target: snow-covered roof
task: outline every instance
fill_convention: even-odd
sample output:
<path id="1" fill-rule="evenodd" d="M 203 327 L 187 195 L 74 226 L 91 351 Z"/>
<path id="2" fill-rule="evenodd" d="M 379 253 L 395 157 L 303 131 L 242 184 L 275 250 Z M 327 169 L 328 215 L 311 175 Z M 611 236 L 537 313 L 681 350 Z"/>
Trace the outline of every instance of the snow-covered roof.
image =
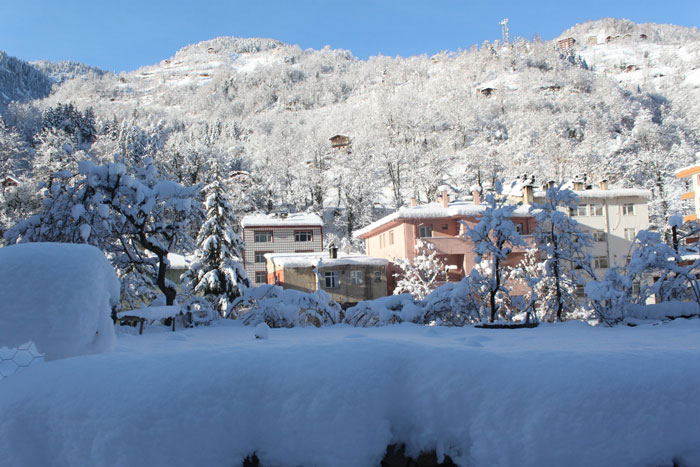
<path id="1" fill-rule="evenodd" d="M 354 234 L 355 237 L 359 237 L 368 233 L 386 224 L 399 219 L 432 219 L 462 217 L 474 216 L 482 214 L 488 206 L 484 204 L 475 205 L 470 201 L 460 201 L 452 201 L 446 208 L 438 203 L 431 203 L 420 205 L 413 207 L 404 207 L 358 230 Z M 529 206 L 518 206 L 513 213 L 514 216 L 530 216 L 529 210 Z"/>
<path id="2" fill-rule="evenodd" d="M 651 191 L 643 189 L 623 188 L 613 188 L 611 189 L 603 190 L 599 189 L 579 190 L 573 190 L 581 200 L 600 199 L 610 199 L 628 197 L 633 197 L 649 199 L 651 198 Z M 545 198 L 545 191 L 536 191 L 533 195 L 537 198 Z"/>
<path id="3" fill-rule="evenodd" d="M 284 217 L 274 214 L 265 214 L 259 213 L 245 216 L 241 222 L 241 227 L 272 227 L 305 226 L 323 226 L 323 221 L 319 215 L 311 213 L 291 213 Z"/>
<path id="4" fill-rule="evenodd" d="M 389 263 L 386 259 L 357 254 L 347 254 L 338 252 L 338 257 L 334 259 L 330 259 L 328 252 L 316 252 L 314 253 L 268 253 L 264 255 L 266 259 L 271 260 L 277 267 L 288 268 L 293 268 L 312 267 L 318 265 L 320 260 L 322 266 L 350 266 L 354 265 L 361 266 L 385 266 Z"/>

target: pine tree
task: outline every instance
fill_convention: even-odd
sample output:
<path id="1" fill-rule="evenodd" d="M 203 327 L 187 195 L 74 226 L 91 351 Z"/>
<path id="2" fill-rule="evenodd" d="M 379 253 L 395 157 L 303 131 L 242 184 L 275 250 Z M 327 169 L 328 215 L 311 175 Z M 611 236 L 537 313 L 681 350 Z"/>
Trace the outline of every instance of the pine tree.
<path id="1" fill-rule="evenodd" d="M 205 198 L 206 219 L 199 231 L 197 239 L 198 248 L 196 261 L 184 276 L 185 287 L 191 293 L 202 295 L 222 316 L 227 316 L 230 305 L 250 284 L 242 264 L 243 243 L 236 231 L 238 223 L 232 205 L 221 184 L 217 173 L 215 179 L 203 189 Z"/>

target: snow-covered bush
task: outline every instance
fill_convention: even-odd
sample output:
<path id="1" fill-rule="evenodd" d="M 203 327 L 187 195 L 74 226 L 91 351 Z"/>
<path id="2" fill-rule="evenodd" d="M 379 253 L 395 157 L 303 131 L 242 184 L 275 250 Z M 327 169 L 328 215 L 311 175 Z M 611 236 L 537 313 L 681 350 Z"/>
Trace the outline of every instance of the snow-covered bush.
<path id="1" fill-rule="evenodd" d="M 407 293 L 412 294 L 415 299 L 421 300 L 435 288 L 438 282 L 446 280 L 447 266 L 443 258 L 440 257 L 432 244 L 426 243 L 417 238 L 415 247 L 417 255 L 412 261 L 403 259 L 397 259 L 395 265 L 402 271 L 394 275 L 398 280 L 393 294 L 398 294 Z"/>
<path id="2" fill-rule="evenodd" d="M 483 303 L 478 290 L 474 288 L 474 284 L 469 277 L 465 277 L 458 283 L 447 283 L 435 289 L 420 302 L 423 309 L 423 319 L 425 324 L 456 326 L 467 325 L 481 321 L 481 311 Z"/>
<path id="3" fill-rule="evenodd" d="M 605 324 L 611 325 L 619 322 L 626 316 L 630 303 L 630 297 L 632 293 L 632 280 L 618 268 L 609 268 L 604 277 L 601 281 L 590 281 L 585 286 L 585 291 L 598 319 Z"/>
<path id="4" fill-rule="evenodd" d="M 30 243 L 0 248 L 0 346 L 16 347 L 31 340 L 47 360 L 107 351 L 114 346 L 114 333 L 111 317 L 112 310 L 119 304 L 120 285 L 113 268 L 102 252 L 92 246 L 54 243 Z"/>
<path id="5" fill-rule="evenodd" d="M 374 300 L 362 301 L 346 310 L 345 322 L 354 326 L 360 326 L 364 327 L 385 325 L 386 324 L 395 324 L 404 322 L 423 323 L 424 319 L 424 312 L 420 305 L 415 302 L 412 294 L 401 294 L 378 298 Z"/>
<path id="6" fill-rule="evenodd" d="M 295 290 L 287 289 L 274 285 L 262 285 L 254 288 L 245 289 L 244 294 L 234 301 L 227 316 L 233 318 L 239 318 L 247 325 L 256 325 L 263 322 L 273 328 L 303 326 L 311 325 L 319 327 L 325 325 L 339 323 L 342 309 L 339 304 L 332 300 L 329 294 L 322 290 L 307 293 Z"/>

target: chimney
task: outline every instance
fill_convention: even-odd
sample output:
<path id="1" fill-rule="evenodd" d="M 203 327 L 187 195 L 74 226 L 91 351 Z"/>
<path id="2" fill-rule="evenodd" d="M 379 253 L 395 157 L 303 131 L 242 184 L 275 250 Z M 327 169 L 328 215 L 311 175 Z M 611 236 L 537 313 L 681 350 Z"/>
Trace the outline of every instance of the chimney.
<path id="1" fill-rule="evenodd" d="M 606 179 L 601 179 L 603 180 L 599 181 L 599 189 L 602 190 L 608 190 L 608 180 Z"/>
<path id="2" fill-rule="evenodd" d="M 449 204 L 449 198 L 448 194 L 446 190 L 442 190 L 441 195 L 441 200 L 442 206 L 443 208 L 447 208 Z"/>
<path id="3" fill-rule="evenodd" d="M 534 202 L 534 193 L 533 186 L 528 184 L 529 185 L 524 185 L 522 189 L 523 203 L 525 205 L 532 205 Z"/>
<path id="4" fill-rule="evenodd" d="M 417 199 L 415 197 L 411 197 L 410 200 L 410 206 L 412 207 L 416 207 L 417 205 Z"/>
<path id="5" fill-rule="evenodd" d="M 472 187 L 472 189 L 473 201 L 474 205 L 480 205 L 481 203 L 481 196 L 480 198 L 481 188 L 477 185 L 476 185 Z"/>
<path id="6" fill-rule="evenodd" d="M 337 259 L 338 248 L 337 247 L 334 243 L 331 243 L 329 246 L 329 255 L 330 259 Z"/>
<path id="7" fill-rule="evenodd" d="M 580 180 L 577 180 L 573 181 L 573 190 L 576 191 L 583 191 L 584 189 L 584 182 Z"/>

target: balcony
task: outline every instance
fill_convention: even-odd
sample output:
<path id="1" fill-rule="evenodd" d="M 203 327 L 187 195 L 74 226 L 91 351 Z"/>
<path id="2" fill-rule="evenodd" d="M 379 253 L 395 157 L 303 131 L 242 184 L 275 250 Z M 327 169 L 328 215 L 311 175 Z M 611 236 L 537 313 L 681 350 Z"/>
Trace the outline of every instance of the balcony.
<path id="1" fill-rule="evenodd" d="M 429 243 L 433 245 L 437 253 L 441 255 L 462 255 L 471 253 L 473 249 L 471 241 L 469 241 L 462 236 L 452 237 L 444 236 L 446 237 L 425 237 L 420 239 L 426 243 Z M 522 235 L 522 239 L 524 240 L 525 246 L 519 246 L 513 247 L 512 252 L 515 253 L 523 253 L 530 249 L 535 247 L 535 240 L 533 235 Z"/>

